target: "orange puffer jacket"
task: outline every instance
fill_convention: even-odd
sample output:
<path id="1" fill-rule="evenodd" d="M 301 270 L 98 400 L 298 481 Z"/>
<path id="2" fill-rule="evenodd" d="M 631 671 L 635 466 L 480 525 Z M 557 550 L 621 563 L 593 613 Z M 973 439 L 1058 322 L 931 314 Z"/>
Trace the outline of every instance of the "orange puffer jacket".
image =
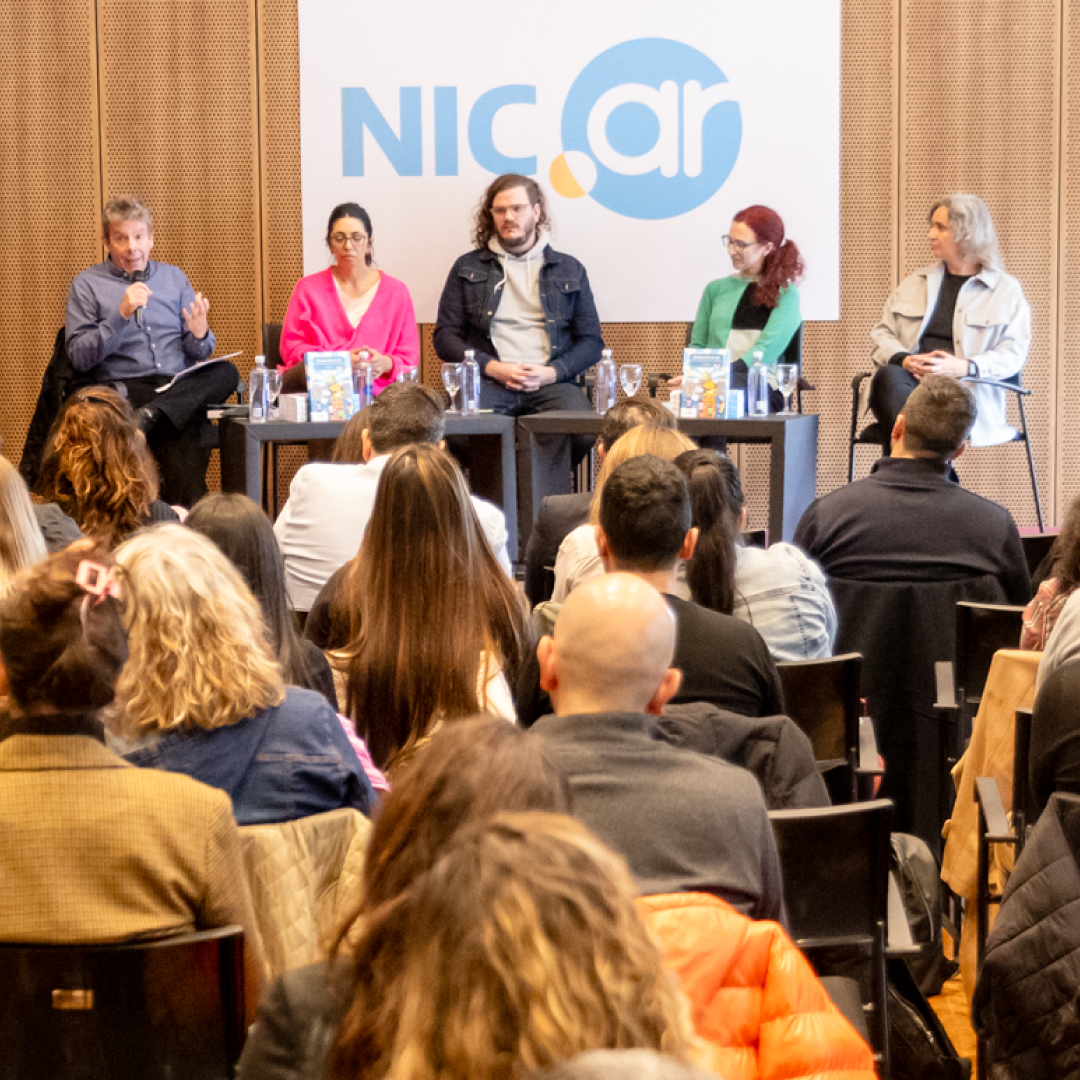
<path id="1" fill-rule="evenodd" d="M 791 1080 L 813 1076 L 817 1080 L 872 1080 L 876 1075 L 870 1048 L 834 1005 L 809 964 L 777 922 L 751 920 L 714 896 L 696 893 L 652 895 L 639 900 L 640 911 L 660 945 L 670 968 L 676 973 L 690 1003 L 695 1032 L 712 1047 L 713 1054 L 706 1064 L 725 1080 Z"/>

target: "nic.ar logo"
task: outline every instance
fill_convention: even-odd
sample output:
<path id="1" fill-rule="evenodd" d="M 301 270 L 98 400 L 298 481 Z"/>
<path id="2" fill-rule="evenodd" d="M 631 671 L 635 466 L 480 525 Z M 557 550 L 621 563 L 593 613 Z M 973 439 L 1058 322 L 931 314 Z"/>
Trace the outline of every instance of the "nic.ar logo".
<path id="1" fill-rule="evenodd" d="M 740 148 L 742 126 L 740 106 L 733 100 L 727 77 L 711 59 L 686 44 L 669 39 L 647 38 L 623 42 L 605 51 L 589 63 L 572 84 L 563 109 L 561 131 L 563 151 L 550 166 L 549 175 L 553 188 L 566 198 L 589 197 L 615 213 L 632 218 L 655 220 L 679 216 L 697 207 L 716 193 L 731 173 Z"/>

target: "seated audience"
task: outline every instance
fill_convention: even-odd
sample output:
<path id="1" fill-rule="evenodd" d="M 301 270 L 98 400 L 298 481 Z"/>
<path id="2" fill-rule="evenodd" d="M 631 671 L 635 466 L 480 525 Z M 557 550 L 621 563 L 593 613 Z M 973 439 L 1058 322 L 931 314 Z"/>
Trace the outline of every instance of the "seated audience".
<path id="1" fill-rule="evenodd" d="M 393 451 L 415 444 L 437 444 L 444 438 L 443 400 L 431 389 L 420 384 L 394 384 L 371 405 L 368 430 L 360 432 L 365 464 L 312 463 L 301 468 L 292 481 L 289 498 L 274 527 L 285 561 L 287 590 L 297 611 L 310 611 L 318 594 L 330 577 L 356 555 L 372 512 L 382 473 Z M 506 549 L 507 533 L 503 512 L 493 505 L 474 496 L 472 501 L 491 549 L 509 576 L 511 569 Z M 405 544 L 408 538 L 398 535 L 396 543 Z"/>
<path id="2" fill-rule="evenodd" d="M 1080 795 L 1080 664 L 1071 661 L 1057 668 L 1041 685 L 1032 710 L 1029 749 L 1029 773 L 1031 794 L 1040 811 L 1045 808 L 1052 794 L 1059 791 Z"/>
<path id="3" fill-rule="evenodd" d="M 269 520 L 256 502 L 241 494 L 211 493 L 199 501 L 185 519 L 185 525 L 213 541 L 240 572 L 246 584 L 258 601 L 283 678 L 287 684 L 321 693 L 336 709 L 338 704 L 332 673 L 324 654 L 315 645 L 298 634 L 285 587 L 283 560 Z"/>
<path id="4" fill-rule="evenodd" d="M 83 539 L 23 573 L 0 605 L 0 692 L 8 696 L 4 741 L 0 742 L 0 860 L 5 872 L 0 896 L 0 940 L 45 943 L 95 943 L 164 936 L 230 925 L 254 926 L 242 867 L 237 829 L 227 795 L 185 776 L 134 769 L 107 748 L 100 713 L 113 700 L 115 684 L 128 656 L 123 605 L 130 600 L 129 584 L 116 578 L 105 550 Z M 259 965 L 248 951 L 249 1003 L 256 1002 Z"/>
<path id="5" fill-rule="evenodd" d="M 386 465 L 360 553 L 326 584 L 304 629 L 322 648 L 336 650 L 335 662 L 347 674 L 347 709 L 379 769 L 391 767 L 442 723 L 486 710 L 513 720 L 515 711 L 506 676 L 516 676 L 526 635 L 523 607 L 513 583 L 499 566 L 486 541 L 462 475 L 452 458 L 436 446 L 418 442 L 394 453 Z"/>
<path id="6" fill-rule="evenodd" d="M 871 582 L 940 581 L 979 577 L 996 578 L 1001 603 L 1024 604 L 1030 599 L 1030 579 L 1017 528 L 1007 509 L 946 479 L 946 466 L 961 455 L 976 418 L 975 398 L 964 385 L 944 376 L 925 376 L 905 402 L 891 433 L 891 455 L 878 460 L 869 476 L 819 498 L 803 513 L 793 542 L 816 560 L 830 577 Z"/>
<path id="7" fill-rule="evenodd" d="M 20 571 L 43 561 L 47 555 L 46 544 L 25 484 L 15 467 L 6 458 L 0 457 L 0 599 L 6 596 Z"/>
<path id="8" fill-rule="evenodd" d="M 285 685 L 258 603 L 226 556 L 208 538 L 181 526 L 163 525 L 130 538 L 116 550 L 116 560 L 130 589 L 128 620 L 130 655 L 117 684 L 116 701 L 108 717 L 111 730 L 133 764 L 187 774 L 229 793 L 240 825 L 282 822 L 346 806 L 368 813 L 376 801 L 370 783 L 332 708 L 322 695 Z"/>
<path id="9" fill-rule="evenodd" d="M 676 617 L 662 595 L 639 576 L 611 572 L 574 590 L 560 611 L 552 637 L 543 637 L 538 648 L 543 688 L 550 693 L 556 715 L 543 718 L 535 726 L 570 781 L 575 815 L 625 858 L 643 894 L 698 892 L 714 894 L 749 917 L 779 919 L 782 909 L 782 890 L 778 855 L 761 790 L 751 773 L 722 761 L 659 742 L 655 718 L 679 687 L 681 672 L 671 664 L 675 655 Z"/>
<path id="10" fill-rule="evenodd" d="M 111 548 L 140 528 L 154 522 L 179 520 L 173 509 L 158 499 L 158 472 L 130 404 L 112 388 L 94 387 L 79 390 L 65 403 L 51 431 L 42 464 L 38 490 L 75 520 L 80 530 L 104 546 Z"/>
<path id="11" fill-rule="evenodd" d="M 588 521 L 592 494 L 589 490 L 568 494 L 547 496 L 541 501 L 529 537 L 525 558 L 525 592 L 532 605 L 551 599 L 554 583 L 553 570 L 560 545 L 567 534 Z M 596 453 L 601 466 L 614 443 L 633 427 L 642 426 L 675 429 L 676 423 L 675 414 L 650 397 L 634 397 L 621 400 L 604 415 L 596 445 Z"/>
<path id="12" fill-rule="evenodd" d="M 686 575 L 692 600 L 701 605 L 748 622 L 759 631 L 777 662 L 824 658 L 832 655 L 837 626 L 835 607 L 821 568 L 796 547 L 779 541 L 766 549 L 744 545 L 741 534 L 747 517 L 738 469 L 726 456 L 714 450 L 704 449 L 680 454 L 675 463 L 687 478 L 694 526 L 699 530 L 693 556 L 686 565 Z"/>
<path id="13" fill-rule="evenodd" d="M 331 267 L 300 279 L 294 288 L 283 323 L 280 341 L 282 369 L 302 365 L 306 352 L 350 351 L 354 367 L 361 362 L 360 351 L 367 350 L 374 370 L 376 395 L 392 382 L 404 368 L 418 365 L 419 343 L 412 300 L 405 284 L 373 266 L 373 229 L 367 212 L 354 202 L 345 202 L 332 210 L 325 239 L 332 258 Z"/>
<path id="14" fill-rule="evenodd" d="M 759 632 L 745 622 L 676 596 L 679 564 L 692 556 L 699 531 L 691 526 L 690 504 L 685 478 L 674 464 L 652 455 L 633 456 L 612 472 L 605 484 L 596 533 L 603 567 L 609 572 L 626 572 L 640 577 L 661 593 L 676 618 L 676 643 L 673 665 L 683 673 L 672 702 L 704 702 L 744 716 L 758 717 L 784 714 L 782 691 L 776 666 Z M 519 721 L 527 727 L 549 710 L 550 704 L 541 692 L 540 666 L 530 657 L 524 663 L 516 694 Z M 633 440 L 640 428 L 623 437 Z"/>
<path id="15" fill-rule="evenodd" d="M 713 281 L 705 288 L 691 331 L 691 347 L 728 348 L 732 353 L 732 387 L 746 387 L 748 365 L 745 358 L 760 349 L 770 384 L 770 411 L 780 411 L 784 400 L 776 385 L 775 368 L 801 324 L 800 299 L 796 284 L 805 267 L 795 242 L 785 238 L 784 224 L 775 210 L 756 204 L 736 213 L 724 240 L 735 274 Z"/>
<path id="16" fill-rule="evenodd" d="M 604 572 L 596 540 L 596 526 L 599 522 L 603 491 L 608 478 L 620 465 L 636 456 L 649 454 L 672 461 L 682 453 L 697 449 L 692 440 L 676 430 L 649 426 L 636 426 L 618 439 L 605 456 L 604 463 L 597 477 L 591 499 L 588 523 L 577 527 L 566 536 L 559 548 L 555 564 L 555 582 L 551 600 L 561 603 L 577 585 Z M 690 593 L 684 586 L 679 593 L 685 597 Z"/>
<path id="17" fill-rule="evenodd" d="M 1080 497 L 1071 504 L 1064 526 L 1052 546 L 1050 575 L 1042 583 L 1024 611 L 1023 624 L 1019 648 L 1027 650 L 1042 651 L 1067 601 L 1080 584 Z"/>
<path id="18" fill-rule="evenodd" d="M 616 884 L 609 880 L 613 857 L 566 819 L 534 814 L 505 821 L 537 821 L 574 839 L 558 867 L 538 849 L 524 860 L 482 857 L 465 890 L 439 885 L 448 907 L 417 920 L 411 910 L 417 896 L 435 880 L 461 840 L 468 846 L 501 810 L 561 811 L 566 809 L 566 785 L 538 739 L 492 718 L 472 718 L 444 728 L 402 769 L 375 822 L 359 907 L 343 932 L 342 953 L 334 962 L 288 972 L 268 995 L 239 1065 L 241 1079 L 384 1075 L 389 1041 L 417 1036 L 415 1013 L 402 1011 L 403 997 L 421 991 L 439 1008 L 446 1030 L 457 1030 L 460 1017 L 454 1004 L 478 996 L 474 1051 L 498 1034 L 523 1059 L 517 1067 L 526 1072 L 550 1063 L 559 1055 L 595 1046 L 649 1045 L 677 1051 L 686 1047 L 686 1034 L 678 1021 L 661 1019 L 678 1002 L 671 985 L 659 976 L 654 956 L 629 905 L 624 869 Z M 439 957 L 423 988 L 414 983 L 414 956 L 427 946 L 442 953 L 457 941 L 463 952 Z M 610 927 L 608 962 L 595 968 L 591 938 L 611 919 L 611 904 L 618 912 L 618 925 Z M 513 915 L 496 923 L 477 895 L 493 889 L 512 905 Z M 494 957 L 475 954 L 477 935 L 485 935 L 506 961 L 493 970 Z M 404 926 L 385 917 L 397 909 L 416 922 L 407 944 L 398 936 Z M 499 828 L 509 847 L 537 847 L 524 833 Z M 511 894 L 545 915 L 542 925 L 523 913 Z M 597 1019 L 578 994 L 605 1005 L 606 1020 Z M 553 1015 L 541 1003 L 557 993 L 566 1009 Z M 643 993 L 634 1006 L 619 996 L 635 982 Z M 551 964 L 530 964 L 539 949 L 546 951 Z M 331 1073 L 326 1061 L 335 1042 L 337 1066 Z M 506 1017 L 499 1033 L 489 1029 L 497 1017 Z M 520 1006 L 508 1010 L 504 995 L 510 993 Z M 543 1022 L 550 1034 L 541 1037 L 532 1024 Z M 489 1069 L 475 1060 L 466 1072 Z M 617 1036 L 611 1025 L 634 1027 Z M 431 933 L 416 933 L 415 925 L 431 927 Z M 363 1043 L 357 1036 L 365 1028 L 371 1037 Z M 589 859 L 576 855 L 587 843 Z M 500 1077 L 514 1064 L 504 1060 Z"/>

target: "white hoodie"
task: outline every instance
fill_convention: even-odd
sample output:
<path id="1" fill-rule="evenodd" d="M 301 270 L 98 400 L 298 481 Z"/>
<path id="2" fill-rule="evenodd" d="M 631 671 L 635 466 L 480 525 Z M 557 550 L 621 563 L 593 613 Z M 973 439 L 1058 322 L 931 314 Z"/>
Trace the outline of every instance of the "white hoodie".
<path id="1" fill-rule="evenodd" d="M 499 258 L 504 274 L 502 283 L 496 287 L 495 300 L 497 305 L 490 329 L 490 335 L 500 361 L 511 363 L 549 363 L 551 350 L 545 315 L 540 298 L 540 270 L 543 264 L 543 252 L 547 245 L 547 237 L 542 234 L 530 250 L 519 256 L 507 253 L 497 237 L 492 237 L 488 246 Z"/>

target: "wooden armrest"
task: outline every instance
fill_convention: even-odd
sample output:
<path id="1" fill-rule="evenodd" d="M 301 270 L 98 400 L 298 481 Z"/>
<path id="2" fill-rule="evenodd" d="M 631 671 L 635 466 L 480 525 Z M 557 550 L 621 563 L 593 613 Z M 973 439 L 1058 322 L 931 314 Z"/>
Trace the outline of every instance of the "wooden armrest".
<path id="1" fill-rule="evenodd" d="M 945 711 L 958 709 L 959 704 L 956 698 L 954 670 L 952 661 L 937 661 L 935 665 L 935 672 L 936 694 L 935 709 Z"/>
<path id="2" fill-rule="evenodd" d="M 1015 843 L 1015 837 L 1009 825 L 995 777 L 977 777 L 975 781 L 975 791 L 976 799 L 986 823 L 986 840 L 992 843 Z"/>

